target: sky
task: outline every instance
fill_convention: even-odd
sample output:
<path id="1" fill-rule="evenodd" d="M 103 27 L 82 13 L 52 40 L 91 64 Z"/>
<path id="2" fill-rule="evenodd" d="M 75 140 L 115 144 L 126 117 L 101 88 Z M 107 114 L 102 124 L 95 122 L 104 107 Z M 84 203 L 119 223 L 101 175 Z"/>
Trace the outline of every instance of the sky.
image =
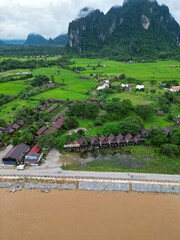
<path id="1" fill-rule="evenodd" d="M 60 34 L 67 33 L 69 23 L 77 17 L 81 9 L 85 7 L 89 7 L 99 9 L 105 13 L 113 6 L 123 4 L 123 0 L 0 0 L 0 39 L 25 39 L 29 33 L 38 33 L 42 35 L 46 38 L 54 38 Z M 180 25 L 180 0 L 157 0 L 160 5 L 163 4 L 167 5 L 169 8 L 171 13 Z"/>

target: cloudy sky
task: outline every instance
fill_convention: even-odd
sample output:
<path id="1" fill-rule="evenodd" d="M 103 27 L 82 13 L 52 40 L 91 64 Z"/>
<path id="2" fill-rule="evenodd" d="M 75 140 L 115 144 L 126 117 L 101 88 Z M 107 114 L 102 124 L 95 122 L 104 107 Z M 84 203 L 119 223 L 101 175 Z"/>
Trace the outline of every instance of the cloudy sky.
<path id="1" fill-rule="evenodd" d="M 25 39 L 29 33 L 38 33 L 42 35 L 47 38 L 51 37 L 53 38 L 57 36 L 62 33 L 67 33 L 68 25 L 71 21 L 75 19 L 82 8 L 87 6 L 94 8 L 99 9 L 105 13 L 114 5 L 122 5 L 123 1 L 124 0 L 61 0 L 0 0 L 0 39 Z M 180 25 L 180 0 L 158 0 L 159 4 L 165 4 L 169 7 L 172 14 Z"/>

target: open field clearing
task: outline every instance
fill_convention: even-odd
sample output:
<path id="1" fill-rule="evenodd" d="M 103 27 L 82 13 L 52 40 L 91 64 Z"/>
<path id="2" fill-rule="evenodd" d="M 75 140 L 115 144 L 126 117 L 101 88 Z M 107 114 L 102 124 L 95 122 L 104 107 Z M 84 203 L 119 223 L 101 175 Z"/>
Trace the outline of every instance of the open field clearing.
<path id="1" fill-rule="evenodd" d="M 6 104 L 2 106 L 1 106 L 0 110 L 1 108 L 0 114 L 0 118 L 5 119 L 3 120 L 8 121 L 13 120 L 13 116 L 14 117 L 16 112 L 20 110 L 25 106 L 30 107 L 35 107 L 37 105 L 37 101 L 33 101 L 27 100 L 29 101 L 17 99 L 12 102 Z"/>
<path id="2" fill-rule="evenodd" d="M 125 63 L 108 60 L 96 59 L 84 59 L 74 58 L 70 60 L 77 62 L 76 63 L 75 65 L 71 65 L 71 67 L 76 66 L 74 67 L 81 66 L 86 68 L 86 70 L 82 73 L 88 74 L 92 72 L 94 73 L 98 73 L 107 74 L 108 76 L 112 75 L 116 75 L 118 76 L 123 73 L 124 74 L 129 78 L 129 77 L 144 81 L 149 80 L 155 80 L 160 81 L 167 80 L 180 79 L 180 65 L 178 61 L 158 61 L 155 63 Z M 97 66 L 99 63 L 101 66 L 105 65 L 106 67 L 97 67 L 96 70 L 92 70 L 92 67 Z M 174 68 L 170 68 L 171 65 L 177 66 Z M 89 65 L 91 67 L 86 67 Z"/>
<path id="3" fill-rule="evenodd" d="M 40 99 L 42 98 L 47 99 L 51 98 L 58 99 L 67 99 L 67 98 L 71 100 L 82 100 L 87 98 L 88 96 L 82 93 L 70 92 L 72 91 L 61 90 L 61 88 L 55 88 L 57 89 L 53 89 L 43 93 L 41 93 L 33 97 L 33 99 Z"/>

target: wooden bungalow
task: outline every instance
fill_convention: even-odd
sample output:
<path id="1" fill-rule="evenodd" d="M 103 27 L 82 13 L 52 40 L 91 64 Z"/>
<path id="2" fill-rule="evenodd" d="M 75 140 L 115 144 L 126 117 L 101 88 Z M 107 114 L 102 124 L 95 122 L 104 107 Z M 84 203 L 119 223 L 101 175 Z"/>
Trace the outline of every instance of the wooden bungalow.
<path id="1" fill-rule="evenodd" d="M 77 140 L 72 142 L 69 141 L 67 145 L 64 145 L 64 148 L 67 150 L 72 151 L 76 151 L 74 150 L 78 151 L 77 150 L 79 151 L 80 149 L 80 145 L 78 141 Z"/>
<path id="2" fill-rule="evenodd" d="M 100 102 L 99 105 L 101 109 L 104 109 L 105 107 L 103 102 Z"/>
<path id="3" fill-rule="evenodd" d="M 139 133 L 134 136 L 135 144 L 142 144 L 144 141 L 144 139 L 140 133 Z"/>
<path id="4" fill-rule="evenodd" d="M 123 146 L 126 145 L 126 140 L 122 134 L 120 133 L 117 137 L 116 136 L 117 140 L 119 146 Z"/>
<path id="5" fill-rule="evenodd" d="M 47 101 L 50 103 L 54 103 L 56 101 L 52 98 L 51 98 Z"/>
<path id="6" fill-rule="evenodd" d="M 118 142 L 116 137 L 112 134 L 108 137 L 109 146 L 114 147 L 118 146 Z"/>
<path id="7" fill-rule="evenodd" d="M 134 145 L 135 141 L 133 136 L 131 135 L 133 134 L 128 133 L 125 137 L 126 141 L 128 145 Z"/>
<path id="8" fill-rule="evenodd" d="M 94 135 L 91 137 L 91 147 L 94 148 L 99 148 L 100 144 L 99 143 L 98 137 L 97 139 Z"/>
<path id="9" fill-rule="evenodd" d="M 109 147 L 109 143 L 108 138 L 106 138 L 103 134 L 100 138 L 99 136 L 100 147 L 103 148 Z"/>
<path id="10" fill-rule="evenodd" d="M 82 136 L 78 141 L 80 145 L 80 147 L 81 149 L 86 148 L 88 147 L 88 143 L 85 137 Z"/>
<path id="11" fill-rule="evenodd" d="M 172 135 L 172 131 L 170 127 L 168 125 L 165 129 L 164 127 L 164 133 L 165 131 L 166 135 Z"/>
<path id="12" fill-rule="evenodd" d="M 141 135 L 144 137 L 148 137 L 148 132 L 145 127 L 142 127 L 141 131 Z"/>
<path id="13" fill-rule="evenodd" d="M 46 127 L 44 126 L 40 128 L 36 133 L 37 136 L 39 136 L 43 134 L 46 130 Z"/>
<path id="14" fill-rule="evenodd" d="M 158 116 L 163 116 L 164 115 L 164 111 L 158 110 L 157 113 Z"/>
<path id="15" fill-rule="evenodd" d="M 56 109 L 57 109 L 59 105 L 57 104 L 56 104 L 52 106 L 45 111 L 47 114 L 51 113 L 52 112 Z"/>
<path id="16" fill-rule="evenodd" d="M 20 160 L 25 153 L 29 151 L 30 147 L 27 145 L 23 143 L 20 144 L 14 147 L 4 156 L 2 160 L 5 165 L 16 165 Z"/>

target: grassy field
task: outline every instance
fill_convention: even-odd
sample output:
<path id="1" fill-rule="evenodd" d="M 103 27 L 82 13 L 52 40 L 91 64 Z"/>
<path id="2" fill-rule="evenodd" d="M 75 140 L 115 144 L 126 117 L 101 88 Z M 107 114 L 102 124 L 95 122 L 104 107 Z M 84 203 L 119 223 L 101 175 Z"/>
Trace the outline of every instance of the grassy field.
<path id="1" fill-rule="evenodd" d="M 16 95 L 22 90 L 28 86 L 27 84 L 23 83 L 25 81 L 11 81 L 13 82 L 0 83 L 0 94 L 3 94 Z"/>
<path id="2" fill-rule="evenodd" d="M 166 156 L 159 154 L 159 149 L 155 147 L 149 146 L 140 146 L 129 146 L 120 148 L 104 150 L 103 154 L 101 149 L 101 154 L 99 155 L 97 150 L 95 155 L 99 157 L 92 161 L 87 163 L 86 167 L 81 167 L 80 164 L 73 164 L 67 165 L 62 169 L 67 170 L 89 171 L 122 172 L 137 172 L 150 173 L 173 174 L 180 174 L 180 160 L 178 157 L 170 158 Z M 116 156 L 117 153 L 124 154 L 122 159 Z"/>

